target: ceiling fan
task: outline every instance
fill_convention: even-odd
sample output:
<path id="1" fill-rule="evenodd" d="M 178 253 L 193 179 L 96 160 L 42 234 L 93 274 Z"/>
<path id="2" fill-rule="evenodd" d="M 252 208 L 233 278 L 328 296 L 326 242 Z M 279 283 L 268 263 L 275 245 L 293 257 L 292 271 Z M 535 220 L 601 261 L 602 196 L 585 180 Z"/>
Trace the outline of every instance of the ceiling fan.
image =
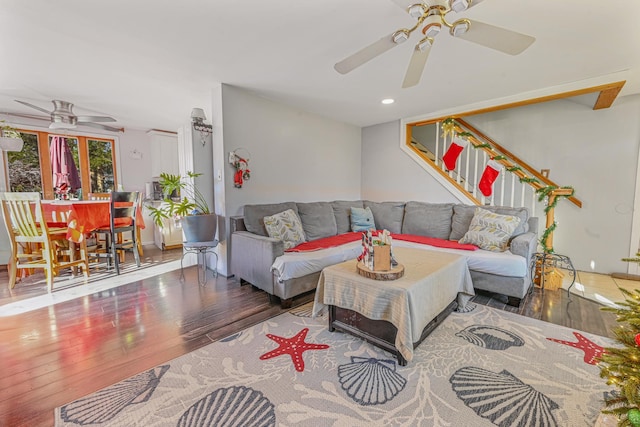
<path id="1" fill-rule="evenodd" d="M 420 27 L 423 37 L 417 43 L 412 54 L 402 87 L 407 88 L 418 84 L 435 38 L 444 27 L 448 28 L 451 36 L 469 41 L 511 55 L 516 55 L 522 52 L 534 42 L 536 38 L 482 22 L 464 18 L 449 22 L 446 15 L 451 12 L 460 13 L 482 2 L 484 0 L 434 0 L 411 2 L 413 0 L 391 0 L 406 10 L 409 15 L 417 21 L 413 27 L 400 29 L 386 36 L 339 62 L 334 67 L 340 74 L 345 74 L 398 45 L 408 40 L 412 33 Z"/>
<path id="2" fill-rule="evenodd" d="M 54 107 L 53 111 L 49 111 L 33 104 L 24 101 L 14 100 L 19 103 L 47 114 L 50 116 L 50 129 L 72 129 L 79 125 L 92 127 L 106 130 L 114 132 L 124 131 L 124 129 L 105 125 L 97 122 L 116 122 L 114 118 L 107 116 L 97 116 L 75 115 L 73 112 L 73 104 L 69 102 L 60 100 L 52 100 Z M 41 118 L 43 117 L 29 116 L 25 115 L 25 117 L 36 118 Z"/>

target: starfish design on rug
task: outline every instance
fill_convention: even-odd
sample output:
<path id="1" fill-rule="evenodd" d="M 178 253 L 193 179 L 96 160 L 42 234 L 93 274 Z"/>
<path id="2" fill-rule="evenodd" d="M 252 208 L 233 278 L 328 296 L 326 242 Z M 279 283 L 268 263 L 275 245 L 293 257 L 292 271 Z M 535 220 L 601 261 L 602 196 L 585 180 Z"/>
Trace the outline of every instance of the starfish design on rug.
<path id="1" fill-rule="evenodd" d="M 296 370 L 300 372 L 304 371 L 304 361 L 302 357 L 304 351 L 309 350 L 319 350 L 329 348 L 330 345 L 309 343 L 304 341 L 309 330 L 308 328 L 304 328 L 294 336 L 290 338 L 282 337 L 270 334 L 266 334 L 267 337 L 279 344 L 279 347 L 260 356 L 260 360 L 265 360 L 285 354 L 289 354 L 291 358 Z"/>
<path id="2" fill-rule="evenodd" d="M 548 340 L 580 349 L 584 351 L 584 362 L 590 364 L 594 365 L 597 363 L 596 359 L 606 352 L 604 348 L 594 343 L 579 333 L 577 332 L 573 332 L 578 341 L 577 342 L 573 342 L 551 338 L 547 338 Z"/>

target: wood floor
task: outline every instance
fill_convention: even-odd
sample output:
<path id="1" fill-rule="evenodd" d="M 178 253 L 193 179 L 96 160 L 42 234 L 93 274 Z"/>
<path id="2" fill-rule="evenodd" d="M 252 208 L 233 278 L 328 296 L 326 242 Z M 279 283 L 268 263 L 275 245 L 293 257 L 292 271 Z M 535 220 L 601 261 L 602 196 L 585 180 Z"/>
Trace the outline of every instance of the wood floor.
<path id="1" fill-rule="evenodd" d="M 179 270 L 73 300 L 14 316 L 0 318 L 0 427 L 27 427 L 52 426 L 54 408 L 172 359 L 283 312 L 279 305 L 270 303 L 267 295 L 249 285 L 242 286 L 234 280 L 222 277 L 210 278 L 205 287 L 198 286 L 195 267 L 185 269 L 185 280 L 181 283 Z M 506 305 L 506 298 L 489 294 L 480 294 L 475 297 L 475 302 L 599 335 L 612 336 L 611 329 L 616 324 L 614 315 L 600 310 L 600 304 L 562 291 L 541 291 L 536 288 L 518 309 Z M 0 273 L 0 304 L 5 304 L 12 295 L 6 290 L 8 280 L 6 270 Z M 314 298 L 312 292 L 295 299 L 294 306 L 310 301 Z M 20 283 L 14 291 L 19 295 Z"/>

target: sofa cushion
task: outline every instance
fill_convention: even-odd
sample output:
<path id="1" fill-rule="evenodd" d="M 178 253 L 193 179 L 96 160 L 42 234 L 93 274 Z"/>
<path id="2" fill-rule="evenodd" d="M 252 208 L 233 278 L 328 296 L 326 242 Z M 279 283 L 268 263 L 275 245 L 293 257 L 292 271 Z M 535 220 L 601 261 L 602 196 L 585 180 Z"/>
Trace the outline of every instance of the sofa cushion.
<path id="1" fill-rule="evenodd" d="M 450 240 L 458 240 L 462 238 L 469 229 L 469 226 L 473 217 L 477 206 L 471 205 L 455 204 L 453 210 L 453 214 L 451 228 Z M 527 208 L 523 207 L 514 208 L 501 206 L 500 207 L 492 206 L 482 206 L 483 209 L 503 215 L 517 216 L 521 220 L 513 233 L 512 237 L 528 232 L 528 224 L 529 212 Z"/>
<path id="2" fill-rule="evenodd" d="M 331 202 L 332 206 L 337 228 L 337 234 L 341 234 L 346 233 L 351 231 L 351 220 L 350 222 L 351 209 L 352 207 L 363 208 L 364 206 L 362 201 L 335 201 Z"/>
<path id="3" fill-rule="evenodd" d="M 322 238 L 336 235 L 337 231 L 336 221 L 333 212 L 332 204 L 328 202 L 312 202 L 310 203 L 297 203 L 298 213 L 307 240 L 310 241 Z"/>
<path id="4" fill-rule="evenodd" d="M 449 239 L 451 231 L 451 226 L 454 204 L 450 203 L 427 203 L 410 201 L 406 203 L 403 223 L 402 226 L 402 233 L 444 239 Z"/>
<path id="5" fill-rule="evenodd" d="M 297 214 L 291 209 L 269 216 L 264 217 L 264 224 L 270 238 L 271 237 L 283 241 L 285 250 L 292 248 L 305 241 L 304 231 L 300 220 Z"/>
<path id="6" fill-rule="evenodd" d="M 507 248 L 508 243 L 514 231 L 521 221 L 519 217 L 510 215 L 502 215 L 477 207 L 470 224 L 469 229 L 459 241 L 459 243 L 469 243 L 478 246 L 479 248 L 494 252 L 504 252 Z"/>
<path id="7" fill-rule="evenodd" d="M 378 202 L 364 201 L 364 206 L 370 208 L 374 216 L 376 227 L 381 230 L 385 229 L 393 233 L 401 233 L 403 219 L 405 203 L 403 202 Z"/>
<path id="8" fill-rule="evenodd" d="M 265 216 L 269 216 L 290 209 L 297 213 L 297 208 L 296 203 L 292 202 L 283 202 L 285 203 L 246 205 L 244 207 L 244 221 L 246 230 L 252 233 L 264 236 L 268 236 L 263 220 Z"/>
<path id="9" fill-rule="evenodd" d="M 361 208 L 351 207 L 351 231 L 356 232 L 372 230 L 376 230 L 376 225 L 374 219 L 372 211 L 369 207 Z"/>

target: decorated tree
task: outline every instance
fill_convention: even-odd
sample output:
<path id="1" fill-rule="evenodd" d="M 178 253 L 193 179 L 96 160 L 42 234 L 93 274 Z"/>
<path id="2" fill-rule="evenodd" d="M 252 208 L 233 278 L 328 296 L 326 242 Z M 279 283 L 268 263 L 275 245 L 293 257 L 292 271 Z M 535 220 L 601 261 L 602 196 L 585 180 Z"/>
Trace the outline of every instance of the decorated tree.
<path id="1" fill-rule="evenodd" d="M 616 386 L 618 391 L 606 400 L 606 408 L 601 412 L 616 415 L 619 421 L 618 426 L 627 426 L 640 427 L 640 290 L 630 291 L 620 288 L 626 298 L 624 302 L 618 303 L 619 308 L 609 307 L 601 308 L 616 313 L 619 324 L 614 333 L 621 346 L 606 348 L 599 361 L 600 372 L 601 377 L 607 379 L 607 384 Z"/>

